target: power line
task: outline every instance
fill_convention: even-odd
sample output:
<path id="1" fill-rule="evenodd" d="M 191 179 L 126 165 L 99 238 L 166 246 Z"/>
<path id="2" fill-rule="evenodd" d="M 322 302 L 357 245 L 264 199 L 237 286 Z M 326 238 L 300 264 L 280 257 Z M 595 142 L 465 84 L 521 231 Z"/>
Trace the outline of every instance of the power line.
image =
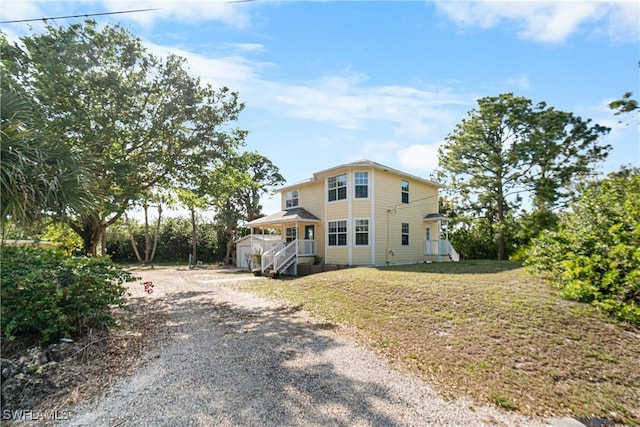
<path id="1" fill-rule="evenodd" d="M 121 11 L 111 12 L 84 14 L 62 16 L 48 17 L 30 19 L 14 20 L 4 21 L 0 21 L 0 24 L 16 23 L 31 22 L 43 20 L 41 21 L 60 19 L 75 18 L 95 16 L 113 15 L 120 14 L 130 13 L 134 13 L 160 10 L 156 8 L 152 8 L 150 9 L 141 9 Z"/>
<path id="2" fill-rule="evenodd" d="M 161 10 L 158 8 L 150 8 L 148 9 L 141 9 L 120 11 L 112 12 L 108 12 L 85 14 L 72 15 L 49 17 L 16 20 L 0 21 L 0 24 L 16 23 L 33 22 L 42 20 L 43 21 L 59 19 L 76 18 L 95 16 L 115 15 L 118 14 L 134 13 Z M 223 3 L 241 3 L 257 1 L 258 0 L 228 0 Z"/>

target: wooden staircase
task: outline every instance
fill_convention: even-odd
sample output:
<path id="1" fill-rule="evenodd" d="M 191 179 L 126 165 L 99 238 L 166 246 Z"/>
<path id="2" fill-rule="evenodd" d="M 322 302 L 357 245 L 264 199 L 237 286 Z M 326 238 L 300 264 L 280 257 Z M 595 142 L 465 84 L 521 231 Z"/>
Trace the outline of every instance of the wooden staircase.
<path id="1" fill-rule="evenodd" d="M 294 266 L 294 275 L 296 274 L 295 267 L 297 266 L 298 254 L 298 240 L 296 239 L 288 244 L 284 241 L 279 243 L 269 250 L 262 254 L 261 263 L 261 270 L 263 275 L 272 276 L 277 272 L 277 274 L 283 274 L 292 266 Z"/>

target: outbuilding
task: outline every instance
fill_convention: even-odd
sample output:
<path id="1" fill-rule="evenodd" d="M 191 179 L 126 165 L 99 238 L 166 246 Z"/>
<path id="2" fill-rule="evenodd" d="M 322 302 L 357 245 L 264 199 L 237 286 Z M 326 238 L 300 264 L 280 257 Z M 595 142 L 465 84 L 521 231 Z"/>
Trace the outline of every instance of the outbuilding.
<path id="1" fill-rule="evenodd" d="M 259 261 L 259 257 L 250 258 L 255 255 L 260 255 L 280 242 L 282 238 L 280 235 L 262 234 L 254 234 L 243 237 L 236 241 L 236 263 L 237 267 L 246 269 L 255 268 L 260 268 Z"/>

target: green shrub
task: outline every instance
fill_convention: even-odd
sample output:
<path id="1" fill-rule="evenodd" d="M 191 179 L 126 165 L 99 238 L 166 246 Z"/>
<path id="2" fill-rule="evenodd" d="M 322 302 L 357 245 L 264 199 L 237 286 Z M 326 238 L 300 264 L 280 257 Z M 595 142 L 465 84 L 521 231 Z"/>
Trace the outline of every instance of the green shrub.
<path id="1" fill-rule="evenodd" d="M 554 232 L 544 232 L 535 240 L 525 264 L 535 271 L 548 273 L 564 297 L 591 304 L 625 321 L 640 327 L 640 169 L 624 170 L 611 174 L 604 179 L 585 188 L 583 194 L 571 206 L 571 211 L 561 217 L 558 230 Z"/>
<path id="2" fill-rule="evenodd" d="M 70 226 L 64 223 L 52 223 L 47 224 L 42 235 L 43 240 L 52 242 L 60 250 L 66 255 L 79 255 L 83 253 L 83 242 L 79 235 L 72 230 Z"/>
<path id="3" fill-rule="evenodd" d="M 154 261 L 159 263 L 166 262 L 174 262 L 186 264 L 192 251 L 191 232 L 191 219 L 170 217 L 163 220 L 160 229 L 157 248 Z M 197 259 L 206 263 L 223 260 L 226 248 L 226 239 L 223 240 L 224 232 L 218 233 L 219 226 L 214 223 L 198 219 L 197 230 Z M 115 224 L 107 229 L 107 252 L 115 262 L 137 262 L 130 239 L 130 230 L 122 224 Z M 135 224 L 133 230 L 135 240 L 142 255 L 144 251 L 144 230 L 142 224 Z M 151 245 L 153 240 L 153 234 L 151 234 Z"/>
<path id="4" fill-rule="evenodd" d="M 44 344 L 62 337 L 71 337 L 83 334 L 90 328 L 114 327 L 115 321 L 111 310 L 113 306 L 123 306 L 126 289 L 123 283 L 137 279 L 113 263 L 109 259 L 65 256 L 61 251 L 27 247 L 3 247 L 1 258 L 1 297 L 2 337 L 10 339 L 21 338 L 34 338 Z"/>

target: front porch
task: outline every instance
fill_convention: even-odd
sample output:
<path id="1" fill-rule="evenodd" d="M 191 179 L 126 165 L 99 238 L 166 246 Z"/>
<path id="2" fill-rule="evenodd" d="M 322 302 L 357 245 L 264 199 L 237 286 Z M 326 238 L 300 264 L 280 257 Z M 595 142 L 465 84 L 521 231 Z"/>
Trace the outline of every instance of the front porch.
<path id="1" fill-rule="evenodd" d="M 297 268 L 300 263 L 311 264 L 314 262 L 316 255 L 316 240 L 300 240 L 296 239 L 291 242 L 283 240 L 267 251 L 262 254 L 261 259 L 261 264 L 260 269 L 263 274 L 268 272 L 275 271 L 280 274 L 287 273 L 297 276 Z"/>
<path id="2" fill-rule="evenodd" d="M 320 219 L 302 208 L 294 208 L 252 221 L 248 224 L 251 228 L 251 233 L 255 235 L 268 234 L 280 236 L 279 242 L 260 254 L 260 269 L 263 274 L 274 271 L 280 274 L 284 273 L 296 275 L 298 263 L 314 263 L 318 254 L 318 245 L 315 237 L 319 231 Z"/>

